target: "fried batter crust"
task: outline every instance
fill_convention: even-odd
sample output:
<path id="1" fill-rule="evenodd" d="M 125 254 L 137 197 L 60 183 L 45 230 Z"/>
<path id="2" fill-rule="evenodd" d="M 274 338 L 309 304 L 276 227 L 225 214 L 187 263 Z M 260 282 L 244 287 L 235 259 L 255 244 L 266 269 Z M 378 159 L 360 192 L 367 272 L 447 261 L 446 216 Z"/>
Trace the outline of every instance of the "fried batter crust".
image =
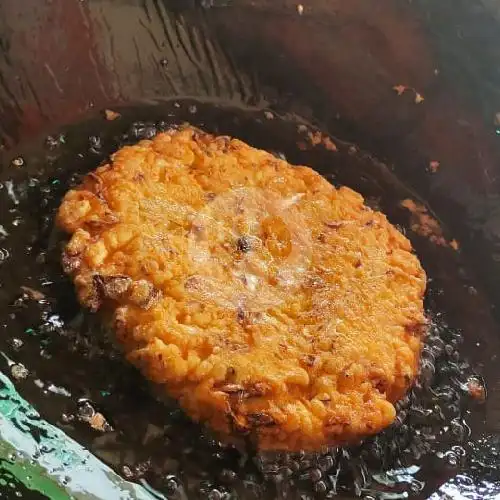
<path id="1" fill-rule="evenodd" d="M 260 449 L 287 450 L 316 450 L 325 445 L 343 444 L 378 432 L 392 423 L 396 415 L 393 403 L 405 394 L 417 372 L 425 319 L 423 309 L 426 276 L 407 239 L 390 224 L 384 215 L 365 207 L 362 196 L 344 186 L 338 190 L 310 168 L 290 164 L 233 138 L 212 136 L 187 126 L 118 150 L 111 162 L 88 175 L 80 186 L 67 193 L 58 212 L 58 225 L 71 235 L 63 255 L 63 268 L 73 279 L 80 302 L 93 311 L 102 310 L 110 322 L 127 358 L 166 394 L 177 399 L 191 418 L 206 423 L 222 437 L 249 436 Z"/>

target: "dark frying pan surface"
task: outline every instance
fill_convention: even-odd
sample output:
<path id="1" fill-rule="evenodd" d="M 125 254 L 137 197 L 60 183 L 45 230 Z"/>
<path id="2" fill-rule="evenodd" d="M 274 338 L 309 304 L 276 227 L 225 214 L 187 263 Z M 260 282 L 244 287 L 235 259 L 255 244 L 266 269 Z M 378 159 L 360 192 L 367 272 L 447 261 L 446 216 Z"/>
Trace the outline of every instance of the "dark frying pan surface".
<path id="1" fill-rule="evenodd" d="M 436 245 L 410 231 L 409 212 L 399 206 L 404 198 L 419 199 L 389 169 L 353 145 L 333 139 L 339 149 L 336 153 L 307 142 L 307 130 L 317 130 L 295 115 L 271 114 L 261 110 L 186 99 L 118 109 L 121 118 L 109 122 L 98 112 L 81 122 L 45 135 L 11 152 L 11 163 L 3 170 L 0 198 L 3 227 L 8 234 L 1 238 L 3 261 L 0 267 L 0 315 L 3 319 L 0 348 L 12 361 L 23 364 L 30 372 L 27 378 L 17 383 L 18 391 L 39 410 L 43 418 L 64 430 L 127 479 L 146 482 L 159 491 L 180 499 L 185 493 L 190 498 L 265 498 L 337 495 L 382 498 L 426 498 L 444 482 L 457 476 L 462 488 L 479 481 L 500 479 L 491 460 L 491 439 L 479 435 L 484 425 L 484 405 L 468 395 L 468 382 L 472 376 L 481 381 L 493 372 L 494 360 L 484 359 L 483 346 L 491 342 L 496 328 L 490 314 L 490 305 L 460 252 Z M 222 447 L 203 429 L 189 421 L 173 403 L 157 403 L 138 373 L 121 361 L 93 316 L 83 313 L 76 302 L 71 283 L 62 275 L 59 262 L 62 237 L 54 228 L 53 217 L 63 194 L 86 173 L 105 161 L 109 154 L 124 144 L 150 137 L 160 130 L 188 121 L 213 133 L 233 135 L 253 145 L 286 157 L 291 163 L 311 165 L 336 185 L 346 185 L 362 193 L 371 205 L 384 211 L 411 239 L 430 278 L 426 305 L 432 328 L 423 355 L 420 379 L 408 399 L 400 403 L 397 424 L 359 446 L 315 455 L 256 455 L 252 450 L 240 451 Z M 103 432 L 92 429 L 84 418 L 96 410 L 108 421 Z"/>
<path id="2" fill-rule="evenodd" d="M 500 298 L 500 124 L 499 23 L 497 0 L 402 0 L 353 1 L 307 0 L 300 15 L 295 0 L 4 0 L 0 1 L 0 327 L 0 351 L 29 369 L 29 378 L 16 383 L 17 389 L 48 421 L 54 423 L 128 479 L 147 482 L 173 498 L 222 498 L 232 493 L 241 498 L 307 498 L 333 495 L 384 498 L 425 498 L 445 484 L 434 497 L 494 498 L 500 491 L 499 477 L 500 389 L 498 372 Z M 223 449 L 172 405 L 156 403 L 142 379 L 112 351 L 94 318 L 82 314 L 58 265 L 60 236 L 53 229 L 53 214 L 64 192 L 80 175 L 94 168 L 123 142 L 134 141 L 157 128 L 186 120 L 208 130 L 235 135 L 254 145 L 286 155 L 289 162 L 309 164 L 333 182 L 357 189 L 408 233 L 430 277 L 427 308 L 434 325 L 425 351 L 420 384 L 400 410 L 398 425 L 359 447 L 319 456 L 268 456 L 256 461 L 254 454 Z M 460 241 L 461 252 L 437 246 L 409 231 L 409 213 L 398 206 L 401 198 L 416 198 L 417 192 L 450 230 L 445 237 Z M 281 114 L 292 111 L 382 159 L 389 168 L 338 140 L 338 154 L 318 148 L 301 149 L 296 117 L 288 115 L 268 121 L 262 110 L 243 108 L 266 105 Z M 484 376 L 489 394 L 485 405 L 467 397 L 465 384 L 471 375 Z M 81 420 L 98 410 L 114 430 L 100 433 Z M 393 85 L 414 86 L 426 99 L 416 106 L 410 93 L 397 97 Z M 121 119 L 105 122 L 100 111 L 120 105 Z M 41 302 L 23 295 L 22 285 L 44 293 Z M 180 95 L 200 97 L 200 101 L 166 101 Z M 427 170 L 431 159 L 441 162 L 434 176 Z M 216 102 L 238 103 L 242 108 L 215 107 Z M 129 107 L 148 98 L 150 106 Z M 22 155 L 21 167 L 10 163 Z"/>

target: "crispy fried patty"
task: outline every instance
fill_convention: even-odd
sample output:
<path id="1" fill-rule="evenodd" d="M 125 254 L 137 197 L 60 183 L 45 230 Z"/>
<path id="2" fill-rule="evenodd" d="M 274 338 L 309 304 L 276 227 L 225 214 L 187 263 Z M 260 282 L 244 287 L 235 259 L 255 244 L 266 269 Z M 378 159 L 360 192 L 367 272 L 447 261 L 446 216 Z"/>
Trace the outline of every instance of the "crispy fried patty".
<path id="1" fill-rule="evenodd" d="M 117 151 L 110 162 L 88 175 L 80 186 L 67 193 L 58 212 L 58 224 L 71 235 L 63 255 L 63 267 L 74 281 L 80 302 L 93 311 L 101 310 L 112 326 L 127 359 L 169 396 L 174 397 L 194 420 L 205 422 L 222 437 L 249 436 L 260 449 L 307 450 L 349 442 L 379 432 L 396 418 L 393 403 L 403 396 L 416 375 L 425 321 L 423 309 L 426 276 L 407 239 L 388 222 L 385 216 L 366 207 L 361 196 L 349 188 L 336 189 L 312 169 L 293 165 L 230 137 L 215 137 L 189 127 L 170 131 Z"/>

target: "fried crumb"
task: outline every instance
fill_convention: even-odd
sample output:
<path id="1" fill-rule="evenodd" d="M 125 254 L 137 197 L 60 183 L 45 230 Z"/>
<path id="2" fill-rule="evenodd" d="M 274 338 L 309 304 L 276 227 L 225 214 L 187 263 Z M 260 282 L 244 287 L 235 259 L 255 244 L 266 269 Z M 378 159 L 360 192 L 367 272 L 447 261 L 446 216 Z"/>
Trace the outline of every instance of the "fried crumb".
<path id="1" fill-rule="evenodd" d="M 397 95 L 399 96 L 403 95 L 406 91 L 410 91 L 414 93 L 414 102 L 417 104 L 421 103 L 426 99 L 418 92 L 417 92 L 415 88 L 403 85 L 396 85 L 392 87 L 394 91 L 396 91 Z"/>
<path id="2" fill-rule="evenodd" d="M 458 251 L 460 247 L 459 248 L 459 244 L 457 240 L 453 239 L 454 240 L 451 240 L 449 244 L 452 249 L 456 251 Z"/>
<path id="3" fill-rule="evenodd" d="M 326 149 L 335 152 L 339 150 L 336 145 L 329 136 L 323 134 L 319 131 L 310 132 L 310 130 L 307 134 L 308 140 L 313 147 L 320 145 L 323 145 Z M 305 130 L 299 128 L 299 131 L 307 131 L 307 127 Z M 300 150 L 302 148 L 299 146 Z"/>
<path id="4" fill-rule="evenodd" d="M 121 117 L 121 114 L 115 111 L 109 109 L 105 109 L 104 113 L 105 115 L 105 119 L 109 121 L 113 121 Z"/>
<path id="5" fill-rule="evenodd" d="M 304 11 L 304 6 L 302 4 L 298 4 L 297 7 L 297 11 L 299 15 L 302 15 Z"/>
<path id="6" fill-rule="evenodd" d="M 327 136 L 323 136 L 323 140 L 322 141 L 325 148 L 331 151 L 335 151 L 334 152 L 338 151 L 338 149 L 336 145 L 331 139 L 331 138 Z"/>
<path id="7" fill-rule="evenodd" d="M 100 432 L 107 432 L 111 430 L 112 430 L 105 418 L 101 413 L 97 412 L 92 415 L 88 421 L 89 425 L 95 430 L 99 431 Z"/>
<path id="8" fill-rule="evenodd" d="M 265 118 L 269 120 L 275 119 L 274 118 L 274 114 L 270 111 L 265 111 L 264 114 Z"/>
<path id="9" fill-rule="evenodd" d="M 396 415 L 394 404 L 405 394 L 417 373 L 425 321 L 423 301 L 427 278 L 408 240 L 380 213 L 367 208 L 361 195 L 346 187 L 336 188 L 310 168 L 290 164 L 238 140 L 213 136 L 191 127 L 166 132 L 115 152 L 110 163 L 97 169 L 64 197 L 57 216 L 58 225 L 71 235 L 63 255 L 64 270 L 72 277 L 80 304 L 102 314 L 103 320 L 111 326 L 127 360 L 138 368 L 164 395 L 175 398 L 190 418 L 207 424 L 222 440 L 251 439 L 259 449 L 299 451 L 356 441 L 390 426 Z M 104 428 L 103 417 L 97 416 L 92 424 Z M 312 139 L 324 144 L 321 133 Z"/>
<path id="10" fill-rule="evenodd" d="M 315 146 L 321 144 L 323 139 L 321 132 L 317 131 L 313 132 L 309 132 L 308 135 L 309 140 L 312 145 Z"/>
<path id="11" fill-rule="evenodd" d="M 486 400 L 486 390 L 483 383 L 475 377 L 471 377 L 467 383 L 467 389 L 470 396 L 474 399 L 483 404 Z"/>
<path id="12" fill-rule="evenodd" d="M 423 96 L 419 93 L 415 91 L 415 103 L 417 104 L 421 103 L 425 100 Z"/>
<path id="13" fill-rule="evenodd" d="M 412 215 L 411 220 L 411 230 L 417 234 L 427 238 L 436 245 L 446 247 L 450 247 L 454 249 L 458 249 L 458 242 L 455 240 L 449 241 L 444 237 L 442 229 L 438 221 L 428 213 L 427 207 L 410 199 L 406 199 L 401 202 L 401 206 L 410 211 Z"/>
<path id="14" fill-rule="evenodd" d="M 20 364 L 13 364 L 11 367 L 11 375 L 16 381 L 20 381 L 26 379 L 29 374 L 28 370 L 24 365 Z"/>
<path id="15" fill-rule="evenodd" d="M 430 161 L 429 165 L 429 169 L 431 173 L 435 173 L 439 170 L 440 166 L 440 162 L 438 161 L 432 160 L 434 161 Z"/>
<path id="16" fill-rule="evenodd" d="M 393 91 L 394 89 L 400 97 L 408 88 L 406 86 L 402 85 L 397 85 L 393 87 Z"/>
<path id="17" fill-rule="evenodd" d="M 11 166 L 12 165 L 15 167 L 19 168 L 23 166 L 24 166 L 25 163 L 23 158 L 21 157 L 16 157 L 18 158 L 14 158 L 11 162 Z"/>

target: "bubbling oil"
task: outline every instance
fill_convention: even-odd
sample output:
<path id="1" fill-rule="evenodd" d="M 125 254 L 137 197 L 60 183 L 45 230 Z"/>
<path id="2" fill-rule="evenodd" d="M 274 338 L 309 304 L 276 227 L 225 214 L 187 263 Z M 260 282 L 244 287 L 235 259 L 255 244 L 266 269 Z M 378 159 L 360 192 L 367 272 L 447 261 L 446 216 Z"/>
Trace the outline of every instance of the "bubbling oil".
<path id="1" fill-rule="evenodd" d="M 120 109 L 118 119 L 107 120 L 100 115 L 55 132 L 15 153 L 18 164 L 5 168 L 0 196 L 0 208 L 7 216 L 0 227 L 0 293 L 6 305 L 0 307 L 4 321 L 0 349 L 27 372 L 15 382 L 19 392 L 39 410 L 44 418 L 66 432 L 128 480 L 149 485 L 171 498 L 196 498 L 221 499 L 363 497 L 367 499 L 427 498 L 437 487 L 471 463 L 471 429 L 479 402 L 470 398 L 470 379 L 476 375 L 463 353 L 468 352 L 459 320 L 445 310 L 448 297 L 459 292 L 467 294 L 472 284 L 461 276 L 447 281 L 442 273 L 435 277 L 432 271 L 443 266 L 455 275 L 460 265 L 460 256 L 411 232 L 407 213 L 400 206 L 400 200 L 416 197 L 390 170 L 352 145 L 335 139 L 307 142 L 318 130 L 296 116 L 282 116 L 268 110 L 251 110 L 189 100 Z M 317 453 L 258 453 L 222 445 L 205 429 L 191 422 L 173 402 L 156 401 L 145 381 L 123 361 L 96 319 L 79 308 L 70 282 L 62 273 L 59 262 L 62 238 L 54 227 L 54 214 L 65 192 L 122 146 L 154 135 L 186 121 L 213 133 L 231 135 L 287 159 L 290 163 L 311 165 L 335 185 L 347 185 L 372 200 L 410 237 L 430 277 L 426 305 L 431 326 L 422 355 L 419 377 L 412 391 L 397 404 L 397 419 L 390 428 L 354 447 L 325 449 Z"/>

